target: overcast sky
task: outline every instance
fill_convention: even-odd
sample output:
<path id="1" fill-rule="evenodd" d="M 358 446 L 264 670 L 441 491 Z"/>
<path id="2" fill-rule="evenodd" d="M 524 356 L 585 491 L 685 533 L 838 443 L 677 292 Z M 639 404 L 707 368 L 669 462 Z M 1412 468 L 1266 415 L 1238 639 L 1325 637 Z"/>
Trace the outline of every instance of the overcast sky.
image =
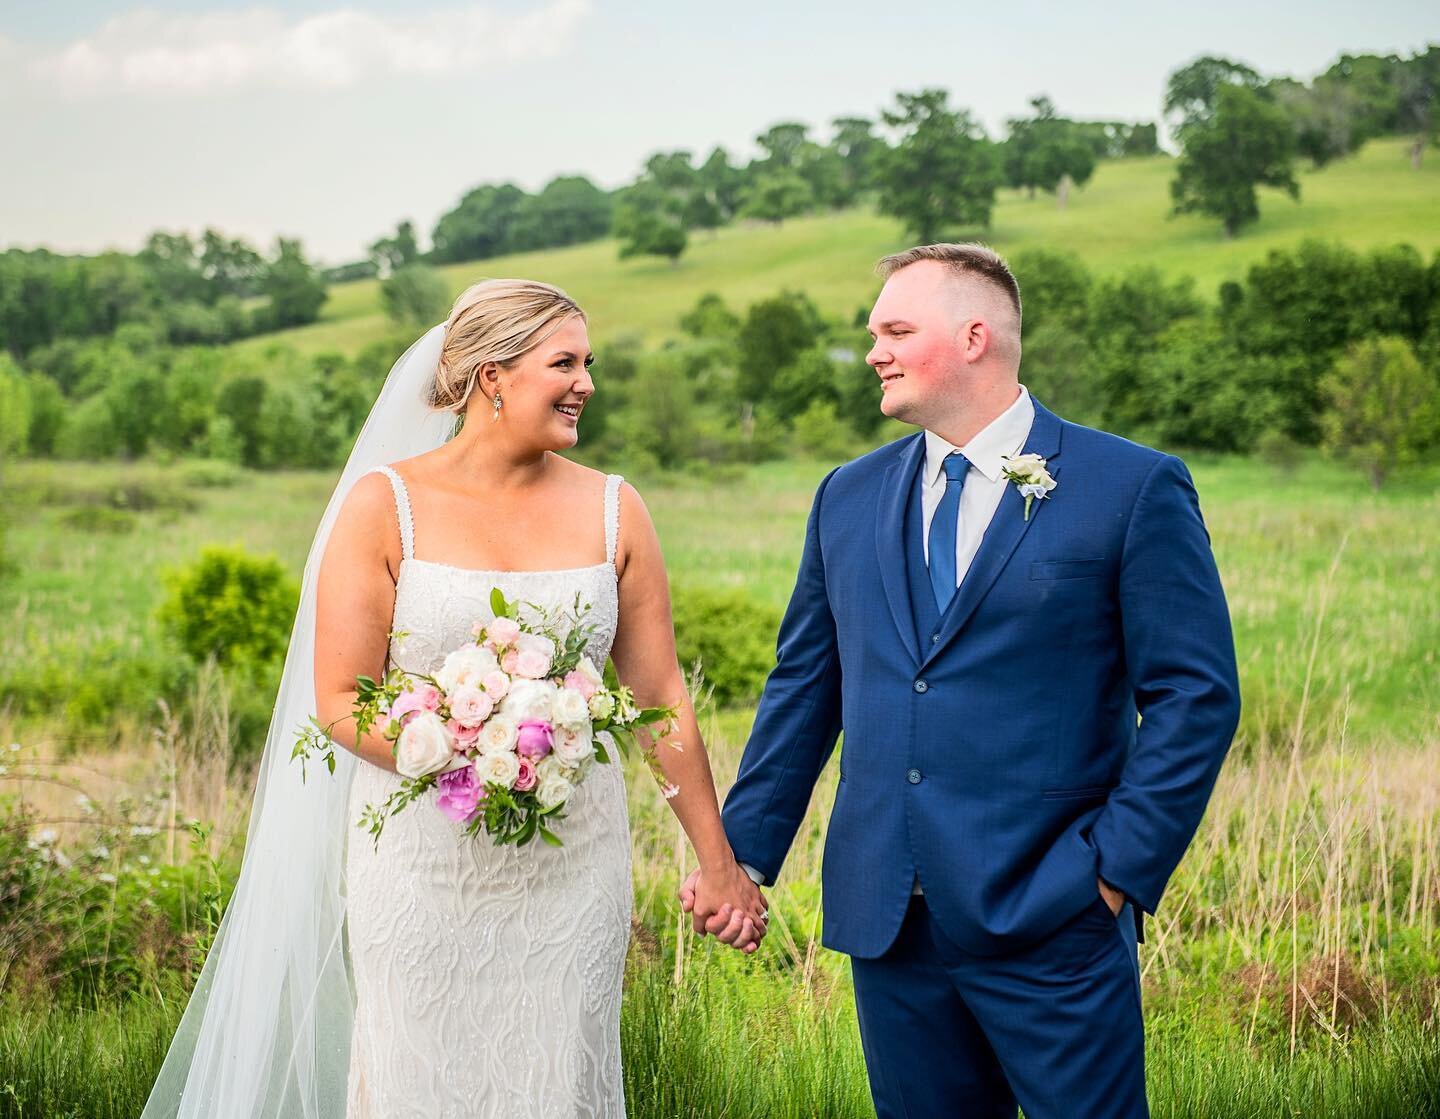
<path id="1" fill-rule="evenodd" d="M 1006 118 L 1026 113 L 1029 97 L 1047 93 L 1066 115 L 1094 119 L 1156 119 L 1167 73 L 1202 53 L 1239 58 L 1263 73 L 1310 77 L 1345 52 L 1409 53 L 1440 37 L 1435 0 L 1138 2 L 1045 4 L 1019 0 L 981 5 L 961 2 L 787 4 L 777 0 L 700 4 L 661 0 L 489 0 L 483 3 L 359 0 L 153 0 L 143 6 L 94 0 L 0 0 L 0 247 L 47 245 L 63 251 L 134 250 L 153 229 L 219 228 L 268 248 L 277 233 L 302 237 L 309 252 L 331 263 L 362 257 L 368 243 L 406 217 L 417 222 L 425 242 L 436 218 L 474 184 L 507 179 L 533 191 L 556 174 L 582 172 L 607 188 L 627 181 L 654 150 L 686 147 L 702 155 L 717 142 L 748 158 L 756 132 L 781 119 L 805 120 L 825 139 L 836 115 L 873 115 L 899 91 L 940 84 L 998 135 Z"/>

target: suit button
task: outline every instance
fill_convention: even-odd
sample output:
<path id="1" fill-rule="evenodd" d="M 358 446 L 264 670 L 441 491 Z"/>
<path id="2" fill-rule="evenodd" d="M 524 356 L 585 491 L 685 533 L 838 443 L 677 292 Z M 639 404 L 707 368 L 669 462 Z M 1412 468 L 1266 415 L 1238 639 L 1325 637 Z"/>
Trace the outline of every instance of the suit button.
<path id="1" fill-rule="evenodd" d="M 922 773 L 917 769 L 912 768 L 908 770 L 906 776 L 909 783 L 913 785 L 918 785 L 922 780 Z"/>
<path id="2" fill-rule="evenodd" d="M 913 686 L 914 691 L 919 694 L 923 694 L 927 692 L 929 687 L 928 683 L 924 679 L 916 680 Z"/>
<path id="3" fill-rule="evenodd" d="M 940 633 L 936 633 L 932 635 L 932 644 L 937 643 L 940 639 Z"/>

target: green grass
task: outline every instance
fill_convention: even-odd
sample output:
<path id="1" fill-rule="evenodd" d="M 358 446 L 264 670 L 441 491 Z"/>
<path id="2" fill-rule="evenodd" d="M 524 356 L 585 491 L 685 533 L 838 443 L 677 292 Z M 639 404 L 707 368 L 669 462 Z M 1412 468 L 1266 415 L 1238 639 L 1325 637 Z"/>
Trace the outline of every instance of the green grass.
<path id="1" fill-rule="evenodd" d="M 1221 280 L 1238 279 L 1270 250 L 1293 245 L 1308 237 L 1332 239 L 1360 250 L 1410 242 L 1426 255 L 1440 247 L 1440 160 L 1430 159 L 1419 172 L 1410 167 L 1405 141 L 1391 138 L 1372 141 L 1352 158 L 1318 171 L 1301 172 L 1301 203 L 1269 189 L 1261 190 L 1262 219 L 1232 241 L 1222 239 L 1218 223 L 1196 216 L 1168 217 L 1173 160 L 1163 156 L 1102 163 L 1085 189 L 1074 191 L 1065 212 L 1047 194 L 1029 198 L 1019 191 L 1000 191 L 990 230 L 953 231 L 958 235 L 983 238 L 1007 255 L 1034 248 L 1074 251 L 1098 274 L 1111 275 L 1147 265 L 1196 280 L 1200 293 L 1210 299 Z M 848 319 L 875 295 L 874 262 L 909 243 L 899 223 L 863 209 L 791 220 L 778 227 L 744 222 L 711 234 L 699 233 L 677 265 L 654 259 L 618 260 L 613 240 L 448 266 L 441 270 L 454 293 L 485 277 L 521 276 L 559 283 L 588 309 L 596 342 L 635 332 L 651 342 L 677 333 L 677 319 L 706 291 L 718 291 L 736 308 L 785 288 L 804 290 L 828 313 Z M 330 350 L 351 353 L 391 332 L 380 306 L 376 280 L 334 286 L 319 323 L 246 341 L 240 346 L 261 349 L 277 341 L 311 352 Z"/>
<path id="2" fill-rule="evenodd" d="M 1284 739 L 1296 716 L 1308 675 L 1310 714 L 1331 722 L 1348 708 L 1351 734 L 1363 743 L 1432 741 L 1440 731 L 1440 617 L 1432 606 L 1440 597 L 1440 504 L 1435 467 L 1398 478 L 1376 495 L 1361 476 L 1311 454 L 1286 471 L 1240 457 L 1200 457 L 1192 462 L 1234 619 L 1246 704 L 1244 734 Z M 75 528 L 73 503 L 106 486 L 160 484 L 165 474 L 158 467 L 38 463 L 17 464 L 7 475 L 7 502 L 24 513 L 10 527 L 5 545 L 14 570 L 0 585 L 1 653 L 6 663 L 106 641 L 141 655 L 159 639 L 151 616 L 164 590 L 157 572 L 191 561 L 205 543 L 239 544 L 253 552 L 276 554 L 297 576 L 333 481 L 329 473 L 249 473 L 235 486 L 182 491 L 197 508 L 139 512 L 133 532 L 94 534 Z M 680 476 L 639 483 L 657 525 L 671 575 L 675 582 L 741 588 L 777 609 L 789 599 L 812 493 L 829 463 L 798 461 L 767 464 L 726 479 Z"/>

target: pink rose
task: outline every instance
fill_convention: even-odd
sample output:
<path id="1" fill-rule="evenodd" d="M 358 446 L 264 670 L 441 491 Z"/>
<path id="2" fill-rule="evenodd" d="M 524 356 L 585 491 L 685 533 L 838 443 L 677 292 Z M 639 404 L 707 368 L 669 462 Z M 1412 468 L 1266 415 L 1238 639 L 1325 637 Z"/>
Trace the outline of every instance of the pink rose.
<path id="1" fill-rule="evenodd" d="M 477 726 L 485 721 L 493 711 L 494 703 L 491 697 L 485 692 L 475 687 L 466 685 L 459 688 L 451 695 L 449 705 L 452 718 L 467 726 Z"/>
<path id="2" fill-rule="evenodd" d="M 512 648 L 507 650 L 500 660 L 501 669 L 512 676 L 517 674 L 520 655 L 517 650 Z"/>
<path id="3" fill-rule="evenodd" d="M 482 686 L 486 694 L 490 697 L 492 701 L 497 703 L 508 694 L 511 682 L 509 676 L 503 671 L 498 669 L 485 676 L 482 682 Z"/>
<path id="4" fill-rule="evenodd" d="M 521 632 L 519 625 L 513 619 L 500 617 L 490 622 L 486 630 L 487 636 L 497 644 L 502 646 L 513 644 L 519 636 Z"/>
<path id="5" fill-rule="evenodd" d="M 550 753 L 553 745 L 553 727 L 549 722 L 529 720 L 519 724 L 516 751 L 522 758 L 538 760 Z"/>
<path id="6" fill-rule="evenodd" d="M 469 823 L 477 813 L 479 802 L 485 797 L 486 792 L 473 766 L 467 766 L 440 774 L 437 779 L 440 792 L 436 805 L 445 816 L 458 823 Z"/>
<path id="7" fill-rule="evenodd" d="M 452 720 L 447 726 L 455 740 L 455 750 L 462 752 L 468 752 L 476 747 L 482 729 L 480 725 L 467 726 Z"/>
<path id="8" fill-rule="evenodd" d="M 550 658 L 542 652 L 527 650 L 518 653 L 515 662 L 515 674 L 530 679 L 543 679 L 549 671 L 550 665 Z M 512 654 L 506 653 L 506 660 Z"/>
<path id="9" fill-rule="evenodd" d="M 537 770 L 536 763 L 528 757 L 522 756 L 519 759 L 519 775 L 516 779 L 512 789 L 518 792 L 525 792 L 534 788 L 537 782 Z"/>
<path id="10" fill-rule="evenodd" d="M 402 726 L 409 722 L 414 715 L 423 711 L 435 712 L 439 709 L 441 697 L 439 692 L 433 685 L 424 684 L 417 687 L 408 687 L 397 696 L 389 711 L 390 718 L 401 722 Z"/>
<path id="11" fill-rule="evenodd" d="M 598 689 L 596 685 L 589 677 L 577 670 L 573 670 L 564 677 L 563 683 L 566 688 L 577 691 L 588 701 Z"/>

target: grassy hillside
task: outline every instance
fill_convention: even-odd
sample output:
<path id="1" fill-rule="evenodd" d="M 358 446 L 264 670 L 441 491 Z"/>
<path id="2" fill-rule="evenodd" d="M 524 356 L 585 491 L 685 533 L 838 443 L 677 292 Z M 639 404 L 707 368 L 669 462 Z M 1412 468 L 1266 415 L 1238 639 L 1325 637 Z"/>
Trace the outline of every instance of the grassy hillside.
<path id="1" fill-rule="evenodd" d="M 1007 254 L 1040 247 L 1075 251 L 1097 272 L 1109 275 L 1147 264 L 1196 279 L 1202 293 L 1210 295 L 1221 280 L 1237 278 L 1270 250 L 1313 237 L 1334 239 L 1358 249 L 1407 241 L 1428 254 L 1440 248 L 1440 160 L 1431 158 L 1419 173 L 1411 168 L 1401 140 L 1375 140 L 1349 160 L 1317 172 L 1302 173 L 1300 204 L 1275 191 L 1262 190 L 1262 219 L 1231 242 L 1223 241 L 1218 223 L 1192 216 L 1167 218 L 1173 161 L 1163 156 L 1102 164 L 1086 189 L 1073 191 L 1067 211 L 1059 211 L 1051 197 L 1002 191 L 990 231 L 956 231 L 983 238 Z M 675 332 L 677 318 L 705 291 L 718 291 L 737 307 L 786 287 L 807 291 L 827 312 L 848 317 L 874 295 L 873 264 L 878 257 L 908 244 L 900 224 L 870 212 L 857 210 L 792 220 L 778 227 L 752 222 L 695 237 L 685 256 L 675 266 L 655 259 L 619 261 L 612 241 L 449 266 L 442 271 L 455 292 L 486 276 L 526 276 L 558 283 L 590 311 L 596 340 L 636 331 L 652 341 Z M 349 353 L 389 333 L 374 280 L 335 286 L 320 323 L 240 344 L 261 349 L 277 339 L 309 352 L 331 349 Z"/>

